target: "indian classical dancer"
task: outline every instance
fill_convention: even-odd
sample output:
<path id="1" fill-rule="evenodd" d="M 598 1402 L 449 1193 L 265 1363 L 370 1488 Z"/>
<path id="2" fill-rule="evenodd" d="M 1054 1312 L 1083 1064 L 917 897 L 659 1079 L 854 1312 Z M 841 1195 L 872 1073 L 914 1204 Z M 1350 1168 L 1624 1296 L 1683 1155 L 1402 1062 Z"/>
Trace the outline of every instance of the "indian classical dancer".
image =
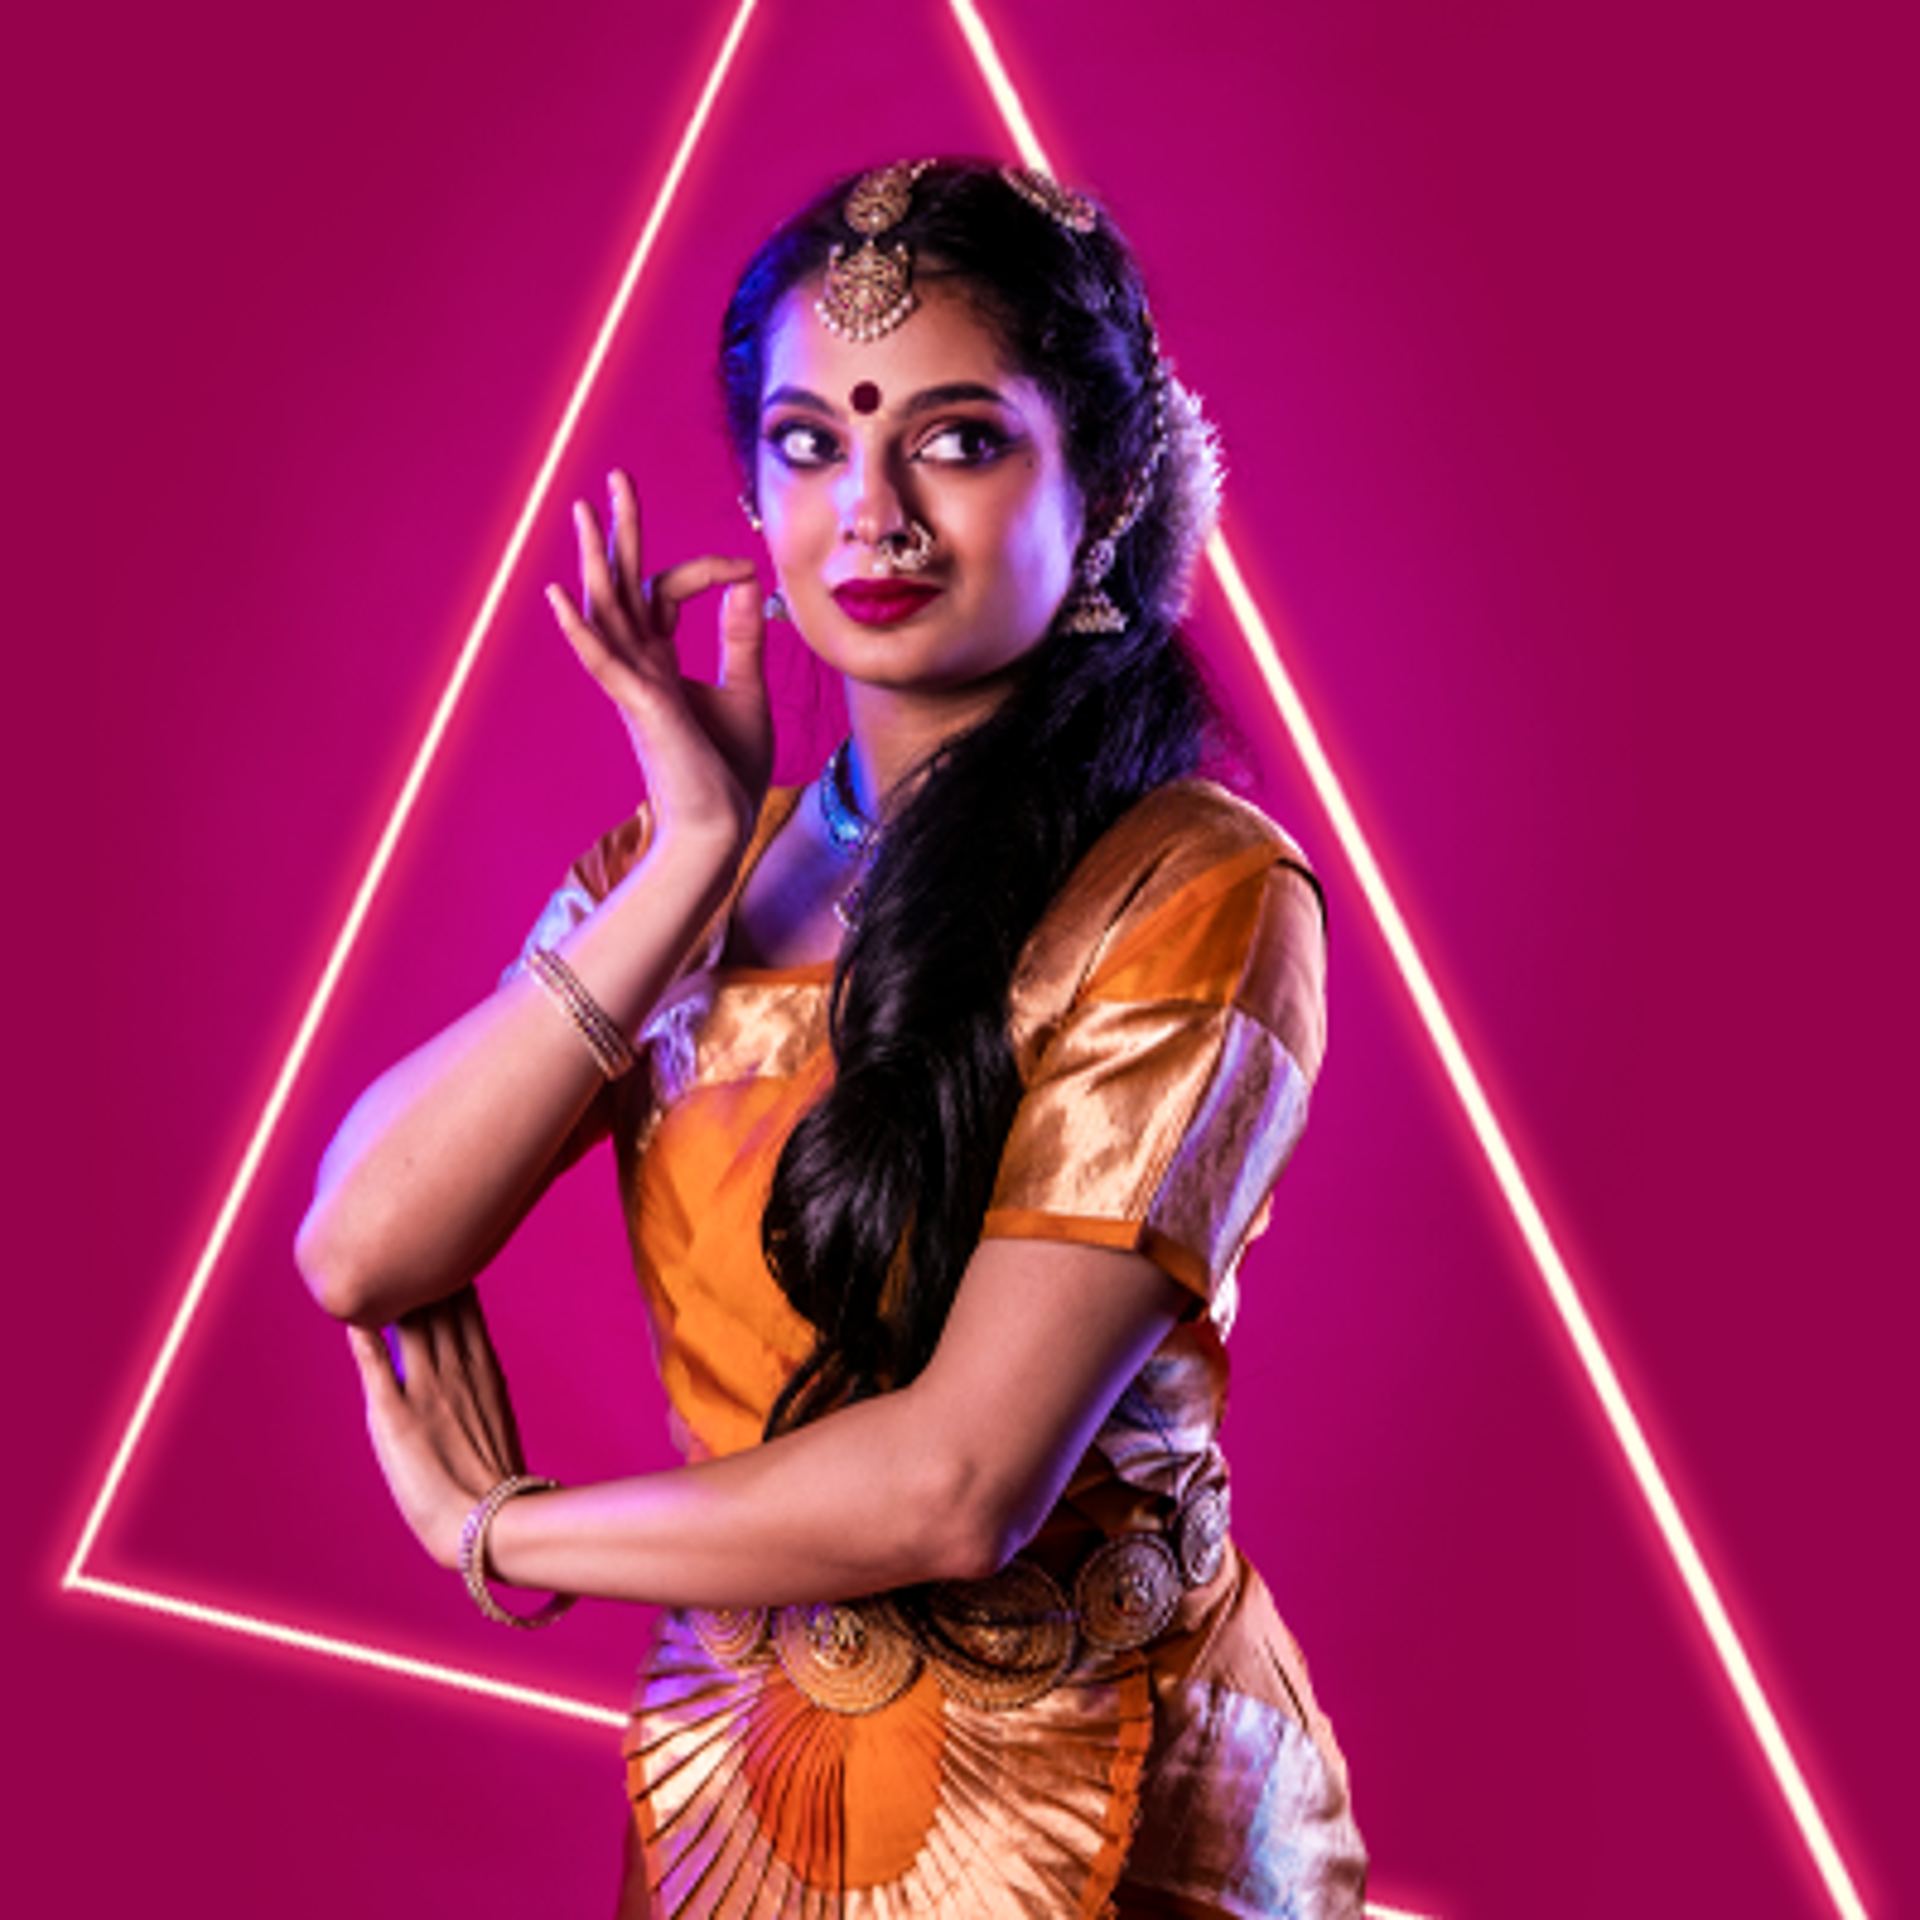
<path id="1" fill-rule="evenodd" d="M 1175 625 L 1218 492 L 1211 433 L 1161 353 L 1133 255 L 1103 209 L 1033 170 L 943 161 L 891 164 L 835 186 L 780 227 L 745 268 L 723 321 L 719 376 L 746 509 L 778 581 L 763 603 L 753 559 L 706 556 L 647 573 L 635 488 L 615 473 L 606 521 L 578 505 L 579 597 L 548 590 L 556 620 L 630 732 L 646 801 L 573 865 L 496 993 L 374 1082 L 327 1151 L 297 1257 L 321 1304 L 348 1323 L 378 1458 L 405 1521 L 492 1619 L 538 1625 L 582 1594 L 664 1609 L 623 1744 L 632 1809 L 622 1916 L 1352 1916 L 1366 1869 L 1340 1753 L 1266 1587 L 1230 1541 L 1228 1473 L 1218 1446 L 1237 1267 L 1302 1127 L 1323 1041 L 1323 901 L 1299 849 L 1255 808 L 1197 774 L 1213 716 Z M 608 1139 L 684 1466 L 564 1490 L 529 1474 L 473 1283 L 557 1173 Z M 775 790 L 762 654 L 768 615 L 784 615 L 845 689 L 848 733 L 808 787 Z M 718 683 L 683 675 L 675 635 L 687 601 L 718 587 Z"/>

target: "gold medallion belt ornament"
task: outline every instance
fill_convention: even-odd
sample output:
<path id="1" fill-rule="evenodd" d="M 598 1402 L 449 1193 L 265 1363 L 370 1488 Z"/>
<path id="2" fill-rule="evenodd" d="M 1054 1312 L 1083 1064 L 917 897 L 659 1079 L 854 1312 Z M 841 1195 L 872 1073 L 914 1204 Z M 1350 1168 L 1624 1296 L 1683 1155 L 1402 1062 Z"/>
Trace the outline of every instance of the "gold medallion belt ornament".
<path id="1" fill-rule="evenodd" d="M 1053 1688 L 1085 1650 L 1098 1658 L 1146 1646 L 1168 1627 L 1185 1592 L 1211 1584 L 1224 1564 L 1230 1515 L 1227 1482 L 1215 1471 L 1189 1491 L 1164 1527 L 1116 1533 L 1088 1554 L 1071 1579 L 1071 1599 L 1053 1575 L 1022 1555 L 985 1580 L 946 1583 L 848 1602 L 688 1612 L 691 1627 L 710 1657 L 735 1669 L 771 1660 L 812 1703 L 841 1715 L 871 1713 L 895 1700 L 929 1667 L 948 1696 L 977 1709 L 1002 1710 L 1029 1704 Z"/>

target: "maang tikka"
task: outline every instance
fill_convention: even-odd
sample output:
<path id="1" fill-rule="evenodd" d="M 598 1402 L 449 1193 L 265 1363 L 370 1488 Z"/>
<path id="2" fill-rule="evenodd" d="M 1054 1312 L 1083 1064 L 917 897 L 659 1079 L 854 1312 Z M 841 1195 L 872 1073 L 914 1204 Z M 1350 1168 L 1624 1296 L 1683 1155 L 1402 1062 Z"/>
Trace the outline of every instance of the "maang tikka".
<path id="1" fill-rule="evenodd" d="M 911 254 L 904 242 L 882 251 L 876 238 L 898 225 L 910 209 L 913 185 L 934 161 L 899 162 L 865 173 L 849 192 L 841 214 L 848 227 L 865 238 L 863 244 L 849 256 L 845 247 L 836 245 L 829 255 L 822 294 L 814 304 L 822 324 L 839 337 L 858 344 L 878 339 L 901 325 L 919 304 L 911 286 Z"/>

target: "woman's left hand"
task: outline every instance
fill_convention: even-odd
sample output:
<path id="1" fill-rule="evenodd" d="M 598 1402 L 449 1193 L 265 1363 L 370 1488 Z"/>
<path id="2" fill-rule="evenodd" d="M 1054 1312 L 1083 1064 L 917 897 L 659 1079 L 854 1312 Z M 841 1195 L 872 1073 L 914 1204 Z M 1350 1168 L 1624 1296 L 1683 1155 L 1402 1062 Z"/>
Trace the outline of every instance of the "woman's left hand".
<path id="1" fill-rule="evenodd" d="M 391 1331 L 398 1344 L 398 1370 L 383 1333 L 352 1325 L 346 1330 L 365 1391 L 368 1426 L 375 1451 L 399 1510 L 429 1554 L 444 1567 L 457 1567 L 461 1529 L 470 1510 L 497 1482 L 524 1469 L 523 1456 L 504 1375 L 491 1342 L 475 1288 L 470 1285 L 444 1300 L 405 1315 Z"/>

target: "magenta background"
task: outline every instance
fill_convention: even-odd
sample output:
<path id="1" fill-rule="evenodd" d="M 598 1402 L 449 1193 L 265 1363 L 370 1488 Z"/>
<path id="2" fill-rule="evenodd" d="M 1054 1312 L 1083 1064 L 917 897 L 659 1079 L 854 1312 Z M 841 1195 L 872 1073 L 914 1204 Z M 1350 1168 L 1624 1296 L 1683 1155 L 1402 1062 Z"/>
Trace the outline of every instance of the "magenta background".
<path id="1" fill-rule="evenodd" d="M 989 14 L 1064 173 L 1098 184 L 1136 236 L 1181 370 L 1209 397 L 1231 459 L 1230 525 L 1877 1914 L 1914 1909 L 1920 1876 L 1905 1735 L 1917 1704 L 1913 1617 L 1914 43 L 1895 6 L 1059 5 Z M 598 1914 L 609 1909 L 620 1819 L 613 1742 L 590 1730 L 63 1598 L 55 1590 L 91 1493 L 725 22 L 724 9 L 581 3 L 40 8 L 12 23 L 1 77 L 6 336 L 8 1458 L 5 1884 L 11 1912 L 315 1916 Z M 1242 1529 L 1304 1641 L 1355 1771 L 1377 1894 L 1451 1916 L 1819 1913 L 1821 1899 L 1459 1128 L 1320 816 L 1210 599 L 1196 624 L 1268 776 L 1266 798 L 1315 850 L 1334 902 L 1334 1053 L 1273 1234 L 1251 1265 L 1231 1441 Z M 630 802 L 619 731 L 552 638 L 537 584 L 563 566 L 562 513 L 548 512 L 320 1053 L 95 1563 L 97 1570 L 619 1700 L 641 1623 L 602 1607 L 523 1645 L 474 1616 L 398 1533 L 361 1443 L 336 1339 L 297 1291 L 285 1250 L 320 1142 L 372 1070 L 485 988 L 562 862 Z M 829 170 L 910 151 L 1003 146 L 944 7 L 766 0 L 563 484 L 638 471 L 658 554 L 739 545 L 712 417 L 706 340 L 731 268 L 770 220 Z M 563 1475 L 661 1457 L 657 1408 L 603 1170 L 578 1175 L 491 1291 L 539 1465 Z"/>

